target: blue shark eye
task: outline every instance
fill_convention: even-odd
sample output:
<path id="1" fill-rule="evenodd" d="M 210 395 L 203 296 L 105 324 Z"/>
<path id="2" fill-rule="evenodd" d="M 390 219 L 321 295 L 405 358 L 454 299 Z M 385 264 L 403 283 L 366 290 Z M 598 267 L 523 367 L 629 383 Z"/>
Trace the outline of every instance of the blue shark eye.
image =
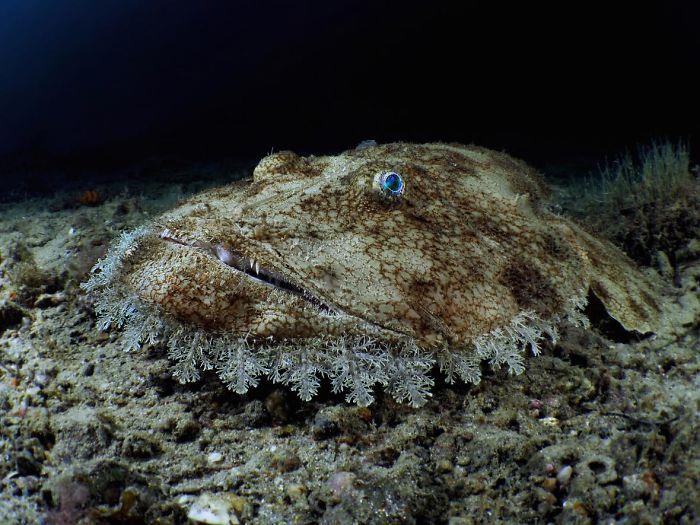
<path id="1" fill-rule="evenodd" d="M 404 179 L 397 172 L 380 172 L 375 177 L 375 186 L 383 193 L 392 196 L 399 196 L 403 194 L 405 187 Z"/>

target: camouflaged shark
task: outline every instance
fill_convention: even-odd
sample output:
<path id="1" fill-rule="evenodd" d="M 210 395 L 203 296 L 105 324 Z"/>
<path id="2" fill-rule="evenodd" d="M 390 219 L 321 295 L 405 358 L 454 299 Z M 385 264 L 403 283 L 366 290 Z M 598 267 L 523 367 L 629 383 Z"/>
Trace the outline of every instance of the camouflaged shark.
<path id="1" fill-rule="evenodd" d="M 243 394 L 264 376 L 289 385 L 305 400 L 312 398 L 325 376 L 334 391 L 346 391 L 348 400 L 365 406 L 373 401 L 375 385 L 381 385 L 397 399 L 419 406 L 430 393 L 432 368 L 437 364 L 449 381 L 479 382 L 483 360 L 516 374 L 523 371 L 526 351 L 537 354 L 543 338 L 555 339 L 557 325 L 563 321 L 586 322 L 582 310 L 591 292 L 627 331 L 652 332 L 660 321 L 656 285 L 613 245 L 593 237 L 573 222 L 547 209 L 548 189 L 533 168 L 505 154 L 474 146 L 398 143 L 358 148 L 336 156 L 302 157 L 286 150 L 263 158 L 250 178 L 194 196 L 147 225 L 120 237 L 83 287 L 95 295 L 100 328 L 123 327 L 125 349 L 164 342 L 176 364 L 174 373 L 182 382 L 199 379 L 201 370 L 213 369 L 233 391 Z"/>

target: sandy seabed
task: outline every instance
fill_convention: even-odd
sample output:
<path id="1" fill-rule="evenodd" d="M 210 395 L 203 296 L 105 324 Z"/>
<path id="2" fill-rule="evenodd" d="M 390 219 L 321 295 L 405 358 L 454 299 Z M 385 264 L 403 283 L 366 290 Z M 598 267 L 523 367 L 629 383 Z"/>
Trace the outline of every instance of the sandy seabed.
<path id="1" fill-rule="evenodd" d="M 700 436 L 697 429 L 700 400 L 700 260 L 683 263 L 675 287 L 669 282 L 666 323 L 656 337 L 616 341 L 602 328 L 563 327 L 560 341 L 528 360 L 526 373 L 516 377 L 487 370 L 480 385 L 446 385 L 437 377 L 431 400 L 420 410 L 397 404 L 379 392 L 377 402 L 366 408 L 353 406 L 328 391 L 306 404 L 287 389 L 266 382 L 244 397 L 230 392 L 212 375 L 182 386 L 171 377 L 171 366 L 163 348 L 149 347 L 130 355 L 121 350 L 118 331 L 98 332 L 91 305 L 78 285 L 113 237 L 175 204 L 181 197 L 222 180 L 204 179 L 178 184 L 153 183 L 127 187 L 98 187 L 96 200 L 69 194 L 0 204 L 0 523 L 86 524 L 173 524 L 189 522 L 235 524 L 470 523 L 697 523 L 700 518 Z"/>

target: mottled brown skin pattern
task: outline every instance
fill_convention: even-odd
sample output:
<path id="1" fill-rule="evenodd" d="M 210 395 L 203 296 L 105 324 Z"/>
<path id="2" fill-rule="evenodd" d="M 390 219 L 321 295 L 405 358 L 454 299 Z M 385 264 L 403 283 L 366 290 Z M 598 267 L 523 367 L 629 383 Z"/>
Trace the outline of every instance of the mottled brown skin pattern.
<path id="1" fill-rule="evenodd" d="M 338 156 L 302 158 L 290 152 L 280 152 L 262 159 L 251 179 L 200 194 L 163 216 L 156 223 L 179 242 L 168 242 L 154 236 L 140 244 L 125 284 L 143 300 L 158 305 L 178 319 L 210 330 L 275 340 L 333 335 L 372 333 L 385 340 L 409 336 L 423 346 L 470 344 L 475 338 L 507 324 L 520 312 L 529 309 L 545 320 L 562 316 L 587 294 L 590 285 L 612 315 L 627 328 L 645 332 L 653 330 L 658 314 L 653 286 L 620 251 L 544 208 L 547 188 L 532 168 L 504 154 L 470 146 L 438 144 L 416 145 L 399 143 L 349 151 Z M 315 297 L 315 303 L 296 293 L 266 286 L 218 260 L 206 246 L 218 245 L 258 262 L 260 267 L 278 274 Z M 386 196 L 372 187 L 375 173 L 394 170 L 404 178 L 406 189 L 400 198 Z M 332 315 L 317 306 L 319 301 L 336 311 Z"/>

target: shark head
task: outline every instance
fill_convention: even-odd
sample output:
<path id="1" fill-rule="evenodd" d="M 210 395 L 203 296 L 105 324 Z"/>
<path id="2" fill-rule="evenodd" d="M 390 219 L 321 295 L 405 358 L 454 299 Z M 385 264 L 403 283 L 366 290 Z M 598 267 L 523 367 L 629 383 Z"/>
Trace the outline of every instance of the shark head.
<path id="1" fill-rule="evenodd" d="M 194 196 L 121 243 L 96 270 L 90 289 L 108 290 L 131 309 L 165 321 L 159 324 L 196 332 L 209 339 L 244 340 L 252 347 L 264 340 L 266 348 L 307 346 L 309 340 L 368 337 L 392 356 L 408 344 L 428 354 L 437 352 L 469 355 L 476 349 L 494 362 L 489 343 L 510 337 L 517 348 L 535 344 L 543 328 L 577 312 L 593 287 L 611 314 L 631 329 L 647 332 L 657 314 L 651 285 L 623 254 L 610 245 L 592 237 L 567 220 L 548 211 L 545 202 L 547 188 L 532 168 L 506 155 L 476 147 L 440 144 L 415 145 L 398 143 L 352 150 L 337 156 L 303 158 L 291 152 L 275 153 L 263 159 L 248 179 Z"/>

